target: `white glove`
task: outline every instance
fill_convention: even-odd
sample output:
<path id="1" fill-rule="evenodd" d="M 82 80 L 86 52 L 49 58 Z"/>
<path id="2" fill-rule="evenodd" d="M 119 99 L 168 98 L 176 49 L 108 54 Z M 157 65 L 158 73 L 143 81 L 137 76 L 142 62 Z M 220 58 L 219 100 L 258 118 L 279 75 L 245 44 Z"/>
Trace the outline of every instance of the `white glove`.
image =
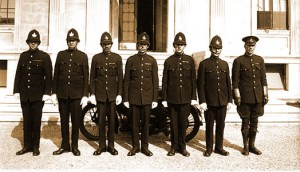
<path id="1" fill-rule="evenodd" d="M 192 106 L 197 104 L 198 102 L 195 100 L 191 100 L 191 104 Z"/>
<path id="2" fill-rule="evenodd" d="M 55 107 L 58 103 L 56 94 L 53 94 L 52 93 L 51 98 L 52 103 Z"/>
<path id="3" fill-rule="evenodd" d="M 127 108 L 129 108 L 129 102 L 124 102 L 124 106 Z"/>
<path id="4" fill-rule="evenodd" d="M 156 108 L 158 104 L 157 102 L 152 102 L 152 109 Z"/>
<path id="5" fill-rule="evenodd" d="M 204 111 L 208 110 L 207 109 L 207 104 L 206 103 L 202 103 L 201 105 L 200 103 L 200 108 Z"/>
<path id="6" fill-rule="evenodd" d="M 162 101 L 162 104 L 165 108 L 168 107 L 167 101 Z"/>
<path id="7" fill-rule="evenodd" d="M 15 99 L 19 99 L 20 97 L 20 93 L 15 93 L 14 95 Z"/>
<path id="8" fill-rule="evenodd" d="M 119 94 L 116 98 L 116 105 L 118 105 L 122 102 L 122 98 Z"/>
<path id="9" fill-rule="evenodd" d="M 86 106 L 88 102 L 88 98 L 84 96 L 85 97 L 82 97 L 80 104 L 82 107 L 82 109 Z"/>
<path id="10" fill-rule="evenodd" d="M 96 105 L 97 105 L 97 101 L 95 95 L 91 95 L 89 98 L 90 103 Z"/>
<path id="11" fill-rule="evenodd" d="M 232 105 L 232 103 L 228 103 L 227 107 L 227 111 L 229 111 L 231 109 Z"/>
<path id="12" fill-rule="evenodd" d="M 52 98 L 48 95 L 43 95 L 42 100 L 43 101 L 45 102 L 51 99 Z"/>

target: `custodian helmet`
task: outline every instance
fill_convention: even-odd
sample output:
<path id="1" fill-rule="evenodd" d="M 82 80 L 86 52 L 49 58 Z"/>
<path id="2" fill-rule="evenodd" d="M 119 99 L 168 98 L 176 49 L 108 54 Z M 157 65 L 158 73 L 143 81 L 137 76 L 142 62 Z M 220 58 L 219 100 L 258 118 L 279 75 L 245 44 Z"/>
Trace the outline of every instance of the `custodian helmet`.
<path id="1" fill-rule="evenodd" d="M 73 28 L 68 31 L 66 40 L 68 41 L 72 41 L 77 40 L 79 43 L 80 41 L 79 36 L 77 31 Z"/>
<path id="2" fill-rule="evenodd" d="M 38 31 L 34 29 L 30 31 L 26 40 L 27 44 L 30 42 L 38 42 L 40 44 L 41 43 L 40 39 L 40 35 Z"/>

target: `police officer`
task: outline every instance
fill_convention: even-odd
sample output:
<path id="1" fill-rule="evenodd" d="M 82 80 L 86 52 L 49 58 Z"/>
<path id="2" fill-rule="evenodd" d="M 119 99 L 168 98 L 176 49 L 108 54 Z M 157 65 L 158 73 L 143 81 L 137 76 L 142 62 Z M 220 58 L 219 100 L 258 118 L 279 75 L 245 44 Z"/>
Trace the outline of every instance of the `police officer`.
<path id="1" fill-rule="evenodd" d="M 213 147 L 213 141 L 214 121 L 216 121 L 215 148 L 215 152 L 224 156 L 228 156 L 230 152 L 228 152 L 223 149 L 223 140 L 225 124 L 226 112 L 230 108 L 232 100 L 231 83 L 229 72 L 229 67 L 227 62 L 219 58 L 222 51 L 222 39 L 217 35 L 212 38 L 209 46 L 211 54 L 210 57 L 200 62 L 199 66 L 197 82 L 198 95 L 199 99 L 200 107 L 204 112 L 206 124 L 206 151 L 204 152 L 204 156 L 208 157 L 211 155 Z"/>
<path id="2" fill-rule="evenodd" d="M 152 152 L 148 149 L 149 141 L 148 137 L 149 135 L 149 119 L 151 111 L 151 108 L 156 108 L 158 99 L 158 67 L 155 58 L 147 54 L 146 52 L 150 45 L 148 33 L 142 32 L 138 37 L 137 45 L 138 53 L 128 58 L 126 64 L 125 68 L 124 85 L 124 104 L 128 109 L 130 106 L 130 110 L 132 113 L 132 134 L 133 148 L 129 151 L 128 156 L 132 156 L 141 151 L 141 152 L 147 156 L 153 156 Z M 140 120 L 142 121 L 141 142 L 141 150 L 140 150 L 139 139 L 139 132 Z"/>
<path id="3" fill-rule="evenodd" d="M 165 60 L 164 65 L 162 87 L 163 101 L 162 103 L 164 107 L 169 107 L 170 112 L 171 116 L 171 148 L 167 155 L 170 156 L 174 156 L 176 151 L 179 151 L 182 155 L 187 157 L 190 155 L 186 148 L 186 143 L 185 141 L 187 125 L 187 119 L 190 113 L 191 105 L 195 105 L 197 103 L 196 98 L 196 74 L 195 70 L 194 61 L 192 57 L 188 55 L 184 54 L 184 49 L 186 45 L 186 39 L 183 33 L 180 32 L 176 34 L 173 44 L 176 53 L 169 57 Z"/>
<path id="4" fill-rule="evenodd" d="M 53 152 L 53 155 L 59 155 L 65 152 L 70 152 L 69 135 L 69 116 L 71 113 L 72 131 L 72 153 L 76 156 L 80 156 L 80 152 L 78 148 L 79 122 L 82 109 L 87 104 L 88 98 L 87 98 L 89 90 L 88 87 L 89 72 L 88 67 L 88 60 L 87 55 L 83 52 L 77 49 L 77 45 L 80 41 L 78 32 L 73 28 L 68 31 L 67 35 L 67 39 L 68 50 L 60 51 L 57 55 L 54 72 L 52 96 L 52 101 L 55 106 L 57 103 L 57 97 L 61 121 L 62 142 L 61 146 L 58 150 Z"/>
<path id="5" fill-rule="evenodd" d="M 260 40 L 255 36 L 247 36 L 242 39 L 243 43 L 244 41 L 245 54 L 236 58 L 233 63 L 232 74 L 232 82 L 234 94 L 234 102 L 237 106 L 237 111 L 240 116 L 242 120 L 242 125 L 241 130 L 243 138 L 244 147 L 242 153 L 242 154 L 247 156 L 251 152 L 258 155 L 263 153 L 255 147 L 255 140 L 257 131 L 258 121 L 258 117 L 263 115 L 264 111 L 264 106 L 268 101 L 268 94 L 266 74 L 265 64 L 262 57 L 254 54 L 256 43 Z"/>
<path id="6" fill-rule="evenodd" d="M 123 71 L 122 60 L 121 56 L 115 53 L 111 52 L 111 48 L 113 43 L 111 36 L 108 32 L 104 32 L 101 37 L 101 42 L 100 44 L 104 52 L 98 54 L 94 56 L 92 60 L 90 82 L 91 84 L 90 89 L 91 95 L 90 99 L 92 104 L 96 104 L 99 111 L 99 147 L 94 153 L 94 155 L 99 155 L 107 150 L 109 152 L 113 155 L 117 155 L 118 151 L 114 147 L 115 114 L 116 108 L 116 104 L 119 105 L 122 101 L 122 97 Z M 108 120 L 108 131 L 107 135 L 108 139 L 108 149 L 106 146 L 106 136 L 105 132 L 106 122 L 106 115 Z"/>
<path id="7" fill-rule="evenodd" d="M 47 53 L 37 49 L 41 42 L 40 39 L 40 35 L 38 31 L 34 29 L 29 32 L 26 42 L 29 46 L 29 50 L 22 53 L 19 59 L 16 71 L 14 86 L 14 95 L 18 98 L 20 98 L 23 117 L 24 146 L 23 149 L 17 152 L 16 155 L 20 155 L 24 154 L 28 152 L 33 152 L 33 156 L 38 156 L 40 153 L 39 149 L 40 143 L 40 129 L 41 125 L 42 109 L 46 100 L 50 99 L 51 88 L 52 74 L 52 63 L 50 57 Z"/>

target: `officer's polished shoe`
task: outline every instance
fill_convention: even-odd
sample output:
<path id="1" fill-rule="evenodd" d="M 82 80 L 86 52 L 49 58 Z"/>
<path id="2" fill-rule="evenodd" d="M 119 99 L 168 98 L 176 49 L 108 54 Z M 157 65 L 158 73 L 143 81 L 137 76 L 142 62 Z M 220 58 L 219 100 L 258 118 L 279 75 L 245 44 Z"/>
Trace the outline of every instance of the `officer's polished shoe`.
<path id="1" fill-rule="evenodd" d="M 54 154 L 52 155 L 59 155 L 66 152 L 70 152 L 70 149 L 66 149 L 60 148 L 52 153 Z"/>
<path id="2" fill-rule="evenodd" d="M 183 150 L 182 152 L 181 150 L 181 153 L 183 156 L 188 157 L 190 156 L 190 154 L 187 150 Z"/>
<path id="3" fill-rule="evenodd" d="M 108 148 L 108 152 L 112 155 L 118 155 L 118 151 L 114 148 Z"/>
<path id="4" fill-rule="evenodd" d="M 202 154 L 206 157 L 210 157 L 212 153 L 212 150 L 208 149 Z"/>
<path id="5" fill-rule="evenodd" d="M 140 150 L 135 148 L 133 148 L 128 152 L 127 156 L 133 156 L 137 153 L 141 151 Z"/>
<path id="6" fill-rule="evenodd" d="M 41 154 L 40 153 L 39 149 L 34 149 L 33 152 L 33 156 L 37 156 Z"/>
<path id="7" fill-rule="evenodd" d="M 167 155 L 168 156 L 174 156 L 176 151 L 174 148 L 171 148 Z"/>
<path id="8" fill-rule="evenodd" d="M 147 156 L 149 156 L 149 157 L 153 155 L 153 153 L 147 149 L 141 149 L 141 153 L 142 153 Z"/>
<path id="9" fill-rule="evenodd" d="M 106 152 L 106 148 L 100 148 L 102 149 L 99 148 L 92 154 L 96 156 L 99 155 L 101 155 L 101 153 Z"/>
<path id="10" fill-rule="evenodd" d="M 261 155 L 263 153 L 254 146 L 251 146 L 250 144 L 249 148 L 249 152 L 251 152 L 257 155 Z"/>
<path id="11" fill-rule="evenodd" d="M 72 151 L 73 155 L 76 156 L 80 156 L 80 152 L 78 148 L 73 148 Z"/>
<path id="12" fill-rule="evenodd" d="M 228 156 L 229 154 L 229 152 L 228 152 L 223 149 L 215 149 L 215 153 L 225 156 Z"/>
<path id="13" fill-rule="evenodd" d="M 22 155 L 26 153 L 34 151 L 32 150 L 34 149 L 22 148 L 20 151 L 16 152 L 16 155 Z"/>

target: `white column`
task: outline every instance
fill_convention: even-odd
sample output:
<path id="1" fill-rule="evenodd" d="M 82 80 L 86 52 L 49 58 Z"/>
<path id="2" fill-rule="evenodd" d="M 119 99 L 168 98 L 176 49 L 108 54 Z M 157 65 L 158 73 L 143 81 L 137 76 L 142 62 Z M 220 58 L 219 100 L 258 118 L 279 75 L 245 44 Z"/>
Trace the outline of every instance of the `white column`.
<path id="1" fill-rule="evenodd" d="M 225 0 L 211 0 L 210 11 L 210 39 L 215 35 L 224 36 L 225 32 Z"/>
<path id="2" fill-rule="evenodd" d="M 102 1 L 96 0 L 91 0 L 87 1 L 87 20 L 86 29 L 87 27 L 86 34 L 86 51 L 89 53 L 96 53 L 102 50 L 99 44 L 102 33 L 106 31 L 110 33 L 110 1 L 106 0 Z"/>
<path id="3" fill-rule="evenodd" d="M 54 52 L 59 51 L 63 49 L 63 47 L 66 47 L 66 40 L 65 25 L 64 19 L 65 7 L 65 0 L 51 0 L 50 3 L 49 25 L 49 50 Z"/>
<path id="4" fill-rule="evenodd" d="M 300 23 L 299 25 L 300 19 L 300 11 L 299 6 L 300 8 L 300 2 L 297 0 L 290 0 L 290 17 L 289 15 L 290 23 L 290 41 L 291 39 L 290 46 L 290 55 L 300 55 L 300 50 L 299 46 L 300 42 Z"/>

